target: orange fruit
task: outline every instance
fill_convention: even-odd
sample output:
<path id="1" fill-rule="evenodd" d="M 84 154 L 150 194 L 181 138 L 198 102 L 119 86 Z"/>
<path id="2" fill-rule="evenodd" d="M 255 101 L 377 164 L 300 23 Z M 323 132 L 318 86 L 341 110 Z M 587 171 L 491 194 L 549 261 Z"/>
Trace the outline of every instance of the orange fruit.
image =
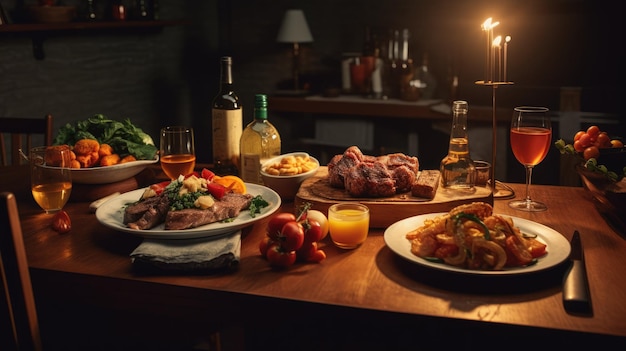
<path id="1" fill-rule="evenodd" d="M 222 185 L 232 190 L 233 192 L 241 194 L 245 194 L 247 190 L 244 181 L 240 178 L 236 176 L 232 175 L 228 175 L 224 176 L 215 176 L 211 181 Z"/>

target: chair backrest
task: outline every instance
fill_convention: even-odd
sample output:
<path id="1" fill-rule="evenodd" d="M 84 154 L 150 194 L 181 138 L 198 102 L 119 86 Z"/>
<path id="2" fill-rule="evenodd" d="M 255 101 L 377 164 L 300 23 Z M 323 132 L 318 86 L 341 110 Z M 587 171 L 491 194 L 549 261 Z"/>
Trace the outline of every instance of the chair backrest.
<path id="1" fill-rule="evenodd" d="M 26 154 L 32 146 L 32 136 L 38 134 L 43 135 L 45 146 L 51 145 L 53 141 L 53 117 L 49 114 L 42 118 L 24 118 L 0 117 L 0 166 L 9 166 L 9 159 L 11 165 L 19 165 L 24 161 L 19 152 L 21 148 Z M 10 145 L 10 159 L 7 155 L 7 149 L 4 138 L 5 133 L 10 135 L 11 142 Z"/>
<path id="2" fill-rule="evenodd" d="M 42 347 L 36 308 L 22 232 L 15 196 L 9 192 L 1 192 L 0 197 L 0 269 L 1 273 L 0 288 L 0 350 L 41 350 Z"/>

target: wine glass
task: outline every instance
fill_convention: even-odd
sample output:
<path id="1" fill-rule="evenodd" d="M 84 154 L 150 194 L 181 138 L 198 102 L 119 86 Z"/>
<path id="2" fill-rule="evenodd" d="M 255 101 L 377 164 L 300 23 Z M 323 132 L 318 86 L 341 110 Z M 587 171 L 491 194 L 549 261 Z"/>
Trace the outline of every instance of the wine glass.
<path id="1" fill-rule="evenodd" d="M 31 179 L 31 189 L 33 197 L 38 204 L 45 212 L 49 214 L 57 212 L 61 210 L 67 202 L 70 196 L 72 188 L 71 170 L 70 170 L 72 158 L 69 146 L 65 145 L 57 146 L 42 146 L 29 149 L 29 159 Z"/>
<path id="2" fill-rule="evenodd" d="M 548 153 L 551 141 L 552 130 L 547 108 L 543 107 L 524 106 L 514 108 L 514 112 L 511 124 L 510 135 L 510 142 L 513 153 L 516 158 L 526 169 L 526 195 L 524 200 L 514 200 L 509 202 L 509 206 L 515 209 L 532 212 L 547 210 L 547 206 L 543 203 L 531 199 L 529 190 L 531 182 L 533 167 L 540 163 Z"/>
<path id="3" fill-rule="evenodd" d="M 169 126 L 161 129 L 160 136 L 160 162 L 163 172 L 171 179 L 176 179 L 181 175 L 185 176 L 192 173 L 195 168 L 196 155 L 195 157 L 194 135 L 193 128 L 182 126 Z"/>

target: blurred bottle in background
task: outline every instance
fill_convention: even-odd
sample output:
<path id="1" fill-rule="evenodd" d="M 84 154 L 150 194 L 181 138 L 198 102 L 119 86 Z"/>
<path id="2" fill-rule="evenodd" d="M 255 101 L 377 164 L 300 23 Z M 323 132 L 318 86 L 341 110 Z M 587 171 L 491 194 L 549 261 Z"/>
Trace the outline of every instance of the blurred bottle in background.
<path id="1" fill-rule="evenodd" d="M 415 71 L 415 75 L 413 78 L 414 82 L 413 85 L 419 88 L 420 99 L 433 99 L 435 95 L 437 87 L 437 80 L 434 75 L 431 71 L 429 66 L 429 62 L 428 53 L 423 53 L 422 58 L 421 65 L 417 67 Z"/>
<path id="2" fill-rule="evenodd" d="M 281 151 L 281 140 L 278 130 L 268 121 L 268 107 L 267 96 L 262 94 L 255 95 L 254 117 L 253 121 L 248 124 L 242 133 L 240 145 L 241 160 L 240 173 L 242 179 L 246 182 L 261 184 L 262 180 L 260 174 L 262 164 L 270 158 L 280 155 Z"/>
<path id="3" fill-rule="evenodd" d="M 232 57 L 226 56 L 221 58 L 220 91 L 213 100 L 212 107 L 212 139 L 214 171 L 217 175 L 238 175 L 238 171 L 240 155 L 240 144 L 243 120 L 242 115 L 242 108 L 237 94 L 234 89 L 232 71 Z"/>

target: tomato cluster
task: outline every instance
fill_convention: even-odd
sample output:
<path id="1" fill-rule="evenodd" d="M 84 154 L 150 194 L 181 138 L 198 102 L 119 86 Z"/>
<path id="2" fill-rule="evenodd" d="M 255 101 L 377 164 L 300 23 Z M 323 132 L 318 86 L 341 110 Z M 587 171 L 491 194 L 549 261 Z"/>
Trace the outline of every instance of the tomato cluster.
<path id="1" fill-rule="evenodd" d="M 576 152 L 582 153 L 584 159 L 588 160 L 592 158 L 598 158 L 600 154 L 599 148 L 610 148 L 614 147 L 619 148 L 623 147 L 623 143 L 618 139 L 611 139 L 605 131 L 601 131 L 597 125 L 592 125 L 586 130 L 581 130 L 575 133 L 573 147 Z"/>
<path id="2" fill-rule="evenodd" d="M 327 234 L 323 232 L 327 230 L 325 224 L 307 216 L 310 205 L 306 204 L 301 211 L 297 218 L 293 213 L 282 212 L 273 216 L 268 223 L 266 235 L 260 243 L 259 248 L 261 255 L 268 260 L 271 266 L 278 268 L 285 268 L 293 265 L 296 261 L 307 262 L 320 262 L 326 258 L 325 252 L 318 247 L 318 242 Z"/>

